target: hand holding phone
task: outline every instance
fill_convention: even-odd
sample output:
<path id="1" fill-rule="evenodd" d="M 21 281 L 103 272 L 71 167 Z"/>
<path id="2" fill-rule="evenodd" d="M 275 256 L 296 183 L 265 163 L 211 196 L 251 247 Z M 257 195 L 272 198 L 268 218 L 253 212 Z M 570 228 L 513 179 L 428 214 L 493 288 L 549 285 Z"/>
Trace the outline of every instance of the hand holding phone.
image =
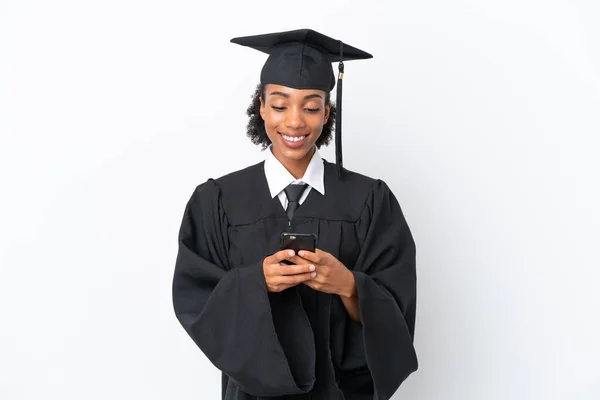
<path id="1" fill-rule="evenodd" d="M 306 282 L 316 277 L 315 266 L 311 264 L 291 265 L 282 267 L 281 263 L 291 258 L 296 257 L 293 251 L 287 250 L 281 250 L 274 254 L 266 257 L 263 261 L 263 272 L 268 293 L 269 292 L 280 292 L 304 282 Z"/>

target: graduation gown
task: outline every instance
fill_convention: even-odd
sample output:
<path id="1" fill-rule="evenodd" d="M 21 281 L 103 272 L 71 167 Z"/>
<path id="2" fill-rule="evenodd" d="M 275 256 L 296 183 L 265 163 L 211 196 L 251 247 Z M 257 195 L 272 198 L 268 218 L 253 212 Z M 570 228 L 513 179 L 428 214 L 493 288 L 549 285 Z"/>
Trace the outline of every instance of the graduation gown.
<path id="1" fill-rule="evenodd" d="M 418 366 L 413 342 L 416 302 L 415 244 L 398 202 L 385 182 L 348 171 L 339 180 L 335 165 L 324 160 L 325 196 L 313 189 L 294 214 L 293 232 L 318 234 L 318 248 L 332 254 L 353 272 L 356 281 L 361 322 L 350 319 L 339 296 L 322 293 L 301 284 L 279 293 L 267 293 L 262 263 L 265 257 L 279 251 L 281 233 L 288 230 L 288 218 L 278 198 L 271 198 L 262 162 L 217 179 L 210 179 L 196 187 L 186 206 L 179 234 L 179 245 L 172 287 L 175 314 L 185 330 L 205 355 L 222 373 L 222 400 L 294 399 L 335 400 L 388 400 L 402 383 Z"/>

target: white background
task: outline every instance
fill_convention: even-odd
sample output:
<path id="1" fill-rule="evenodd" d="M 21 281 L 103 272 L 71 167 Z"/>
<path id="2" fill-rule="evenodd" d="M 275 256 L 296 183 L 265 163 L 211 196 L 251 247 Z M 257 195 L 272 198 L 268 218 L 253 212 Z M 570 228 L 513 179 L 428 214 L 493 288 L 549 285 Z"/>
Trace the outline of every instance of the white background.
<path id="1" fill-rule="evenodd" d="M 245 112 L 266 56 L 228 42 L 231 37 L 310 27 L 372 53 L 375 59 L 347 63 L 344 91 L 345 166 L 388 182 L 400 201 L 417 242 L 419 292 L 416 341 L 421 368 L 405 382 L 393 399 L 448 400 L 564 399 L 587 400 L 600 399 L 599 245 L 600 9 L 597 0 L 361 1 L 227 2 L 114 0 L 96 1 L 53 1 L 1 0 L 0 9 L 0 399 L 219 399 L 220 375 L 187 336 L 173 315 L 170 288 L 176 250 L 176 237 L 185 204 L 196 184 L 261 160 L 263 154 L 245 138 Z M 333 147 L 322 151 L 332 161 Z"/>

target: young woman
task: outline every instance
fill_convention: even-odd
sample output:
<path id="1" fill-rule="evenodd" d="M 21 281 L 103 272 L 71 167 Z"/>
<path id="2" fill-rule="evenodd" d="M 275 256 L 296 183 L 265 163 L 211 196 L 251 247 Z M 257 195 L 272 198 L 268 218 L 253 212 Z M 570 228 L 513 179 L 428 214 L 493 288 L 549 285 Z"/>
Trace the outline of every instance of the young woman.
<path id="1" fill-rule="evenodd" d="M 267 149 L 265 161 L 216 179 L 210 179 L 196 187 L 185 209 L 179 236 L 179 248 L 173 282 L 173 297 L 175 313 L 185 330 L 214 365 L 222 371 L 222 398 L 229 400 L 263 399 L 389 400 L 402 382 L 417 369 L 417 359 L 413 345 L 416 299 L 415 244 L 398 202 L 385 182 L 344 169 L 341 165 L 339 118 L 336 124 L 337 166 L 321 158 L 318 149 L 330 141 L 334 119 L 340 116 L 341 76 L 338 81 L 338 110 L 330 103 L 330 92 L 336 83 L 331 63 L 339 57 L 341 70 L 345 60 L 371 58 L 369 54 L 311 30 L 300 30 L 264 35 L 236 38 L 233 42 L 269 53 L 269 57 L 262 69 L 260 83 L 249 109 L 248 135 L 254 143 Z M 281 250 L 280 236 L 284 232 L 316 234 L 318 247 L 313 251 Z"/>

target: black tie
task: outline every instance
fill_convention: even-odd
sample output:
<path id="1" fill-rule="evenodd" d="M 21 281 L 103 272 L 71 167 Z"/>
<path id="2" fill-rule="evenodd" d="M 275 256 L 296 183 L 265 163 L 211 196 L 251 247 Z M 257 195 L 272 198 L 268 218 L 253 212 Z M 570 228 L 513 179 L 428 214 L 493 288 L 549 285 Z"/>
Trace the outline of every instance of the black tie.
<path id="1" fill-rule="evenodd" d="M 306 184 L 289 184 L 284 190 L 287 197 L 288 203 L 286 211 L 289 221 L 291 222 L 294 214 L 296 210 L 299 206 L 299 201 L 303 193 L 308 185 Z"/>

